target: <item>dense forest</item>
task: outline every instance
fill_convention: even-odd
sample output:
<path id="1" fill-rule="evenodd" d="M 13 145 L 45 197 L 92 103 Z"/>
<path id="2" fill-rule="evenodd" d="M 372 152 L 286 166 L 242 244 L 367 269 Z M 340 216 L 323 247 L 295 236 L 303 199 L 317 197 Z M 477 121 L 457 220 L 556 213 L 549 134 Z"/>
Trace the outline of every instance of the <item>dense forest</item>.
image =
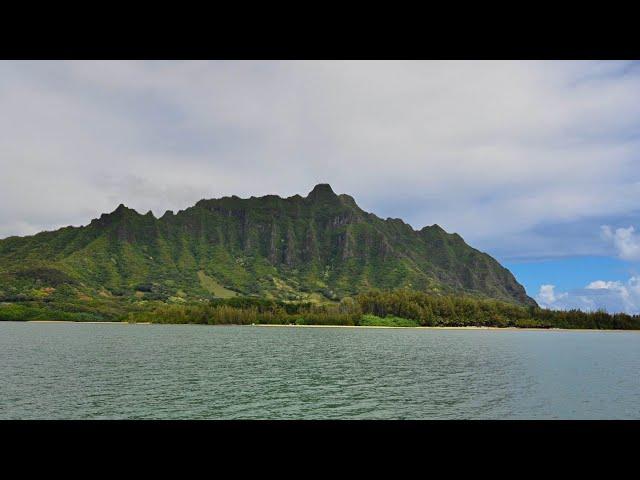
<path id="1" fill-rule="evenodd" d="M 50 320 L 103 321 L 108 320 L 136 322 L 208 324 L 212 325 L 231 324 L 239 325 L 264 324 L 379 326 L 415 327 L 422 326 L 474 326 L 497 327 L 591 329 L 640 329 L 640 315 L 610 314 L 603 311 L 585 312 L 577 310 L 557 311 L 468 296 L 439 296 L 402 289 L 389 291 L 372 291 L 343 299 L 339 302 L 320 304 L 308 302 L 289 302 L 251 297 L 236 297 L 224 299 L 212 298 L 206 301 L 186 304 L 149 300 L 143 303 L 118 304 L 107 300 L 88 299 L 84 302 L 49 302 L 37 300 L 0 303 L 0 320 Z"/>

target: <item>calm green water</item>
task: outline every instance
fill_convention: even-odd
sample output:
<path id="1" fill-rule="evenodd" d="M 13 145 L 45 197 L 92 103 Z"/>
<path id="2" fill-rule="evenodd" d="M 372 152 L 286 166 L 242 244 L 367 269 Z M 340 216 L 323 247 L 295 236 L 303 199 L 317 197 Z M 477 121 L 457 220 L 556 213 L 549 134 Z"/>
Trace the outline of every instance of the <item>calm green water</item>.
<path id="1" fill-rule="evenodd" d="M 206 326 L 59 324 L 0 322 L 0 419 L 117 419 L 438 419 L 591 418 L 606 419 L 640 418 L 640 332 L 577 332 L 313 328 L 218 327 Z"/>

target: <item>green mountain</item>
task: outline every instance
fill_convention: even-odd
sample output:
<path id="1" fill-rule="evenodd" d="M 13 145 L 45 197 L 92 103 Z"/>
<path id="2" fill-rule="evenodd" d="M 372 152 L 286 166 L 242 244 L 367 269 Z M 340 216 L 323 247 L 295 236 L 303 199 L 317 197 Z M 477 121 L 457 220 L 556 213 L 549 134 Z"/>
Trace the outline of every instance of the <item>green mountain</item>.
<path id="1" fill-rule="evenodd" d="M 282 300 L 331 301 L 372 289 L 408 288 L 419 291 L 445 294 L 462 293 L 527 305 L 536 305 L 511 273 L 490 256 L 468 246 L 459 235 L 447 233 L 436 224 L 417 231 L 399 219 L 382 219 L 359 208 L 352 196 L 335 194 L 328 184 L 319 184 L 305 197 L 298 195 L 286 198 L 271 195 L 242 199 L 235 196 L 200 201 L 194 206 L 175 214 L 169 210 L 158 219 L 150 212 L 143 215 L 123 205 L 82 227 L 68 227 L 27 237 L 10 237 L 0 241 L 0 300 L 9 301 L 22 298 L 55 298 L 62 290 L 67 298 L 127 298 L 132 301 L 150 299 L 180 302 L 214 297 L 257 296 Z"/>

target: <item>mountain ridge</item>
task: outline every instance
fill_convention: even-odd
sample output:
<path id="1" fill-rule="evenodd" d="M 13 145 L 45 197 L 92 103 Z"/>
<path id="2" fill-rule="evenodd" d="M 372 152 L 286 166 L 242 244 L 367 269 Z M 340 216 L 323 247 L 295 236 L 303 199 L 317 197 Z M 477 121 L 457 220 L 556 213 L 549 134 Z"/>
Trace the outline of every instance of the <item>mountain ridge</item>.
<path id="1" fill-rule="evenodd" d="M 151 211 L 141 214 L 121 203 L 113 212 L 103 214 L 85 226 L 68 227 L 24 237 L 10 237 L 0 240 L 0 294 L 13 295 L 45 288 L 48 280 L 19 273 L 41 268 L 53 270 L 77 284 L 78 295 L 120 295 L 133 298 L 145 298 L 152 294 L 164 299 L 204 299 L 215 294 L 260 296 L 290 301 L 333 301 L 371 289 L 406 288 L 439 294 L 465 294 L 496 299 L 526 305 L 536 305 L 509 271 L 487 254 L 470 247 L 458 233 L 449 234 L 436 224 L 416 230 L 399 218 L 383 219 L 360 208 L 352 196 L 335 193 L 329 184 L 322 183 L 315 186 L 306 197 L 267 195 L 242 199 L 234 195 L 213 199 L 203 199 L 176 213 L 168 210 L 158 218 Z"/>

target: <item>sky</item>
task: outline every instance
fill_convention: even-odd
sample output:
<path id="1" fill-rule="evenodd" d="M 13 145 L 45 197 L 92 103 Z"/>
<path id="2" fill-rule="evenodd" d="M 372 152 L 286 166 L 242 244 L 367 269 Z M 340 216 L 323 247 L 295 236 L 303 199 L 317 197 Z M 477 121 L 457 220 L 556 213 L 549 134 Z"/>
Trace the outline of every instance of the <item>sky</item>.
<path id="1" fill-rule="evenodd" d="M 436 223 L 504 263 L 542 307 L 640 312 L 640 64 L 636 62 L 438 61 L 285 61 L 142 62 L 124 61 L 23 62 L 3 61 L 0 70 L 0 238 L 86 223 L 122 203 L 142 213 L 184 209 L 202 198 L 275 194 L 286 196 L 308 193 L 316 183 L 330 183 L 336 192 L 351 194 L 362 208 L 383 217 L 401 218 L 417 229 Z"/>

